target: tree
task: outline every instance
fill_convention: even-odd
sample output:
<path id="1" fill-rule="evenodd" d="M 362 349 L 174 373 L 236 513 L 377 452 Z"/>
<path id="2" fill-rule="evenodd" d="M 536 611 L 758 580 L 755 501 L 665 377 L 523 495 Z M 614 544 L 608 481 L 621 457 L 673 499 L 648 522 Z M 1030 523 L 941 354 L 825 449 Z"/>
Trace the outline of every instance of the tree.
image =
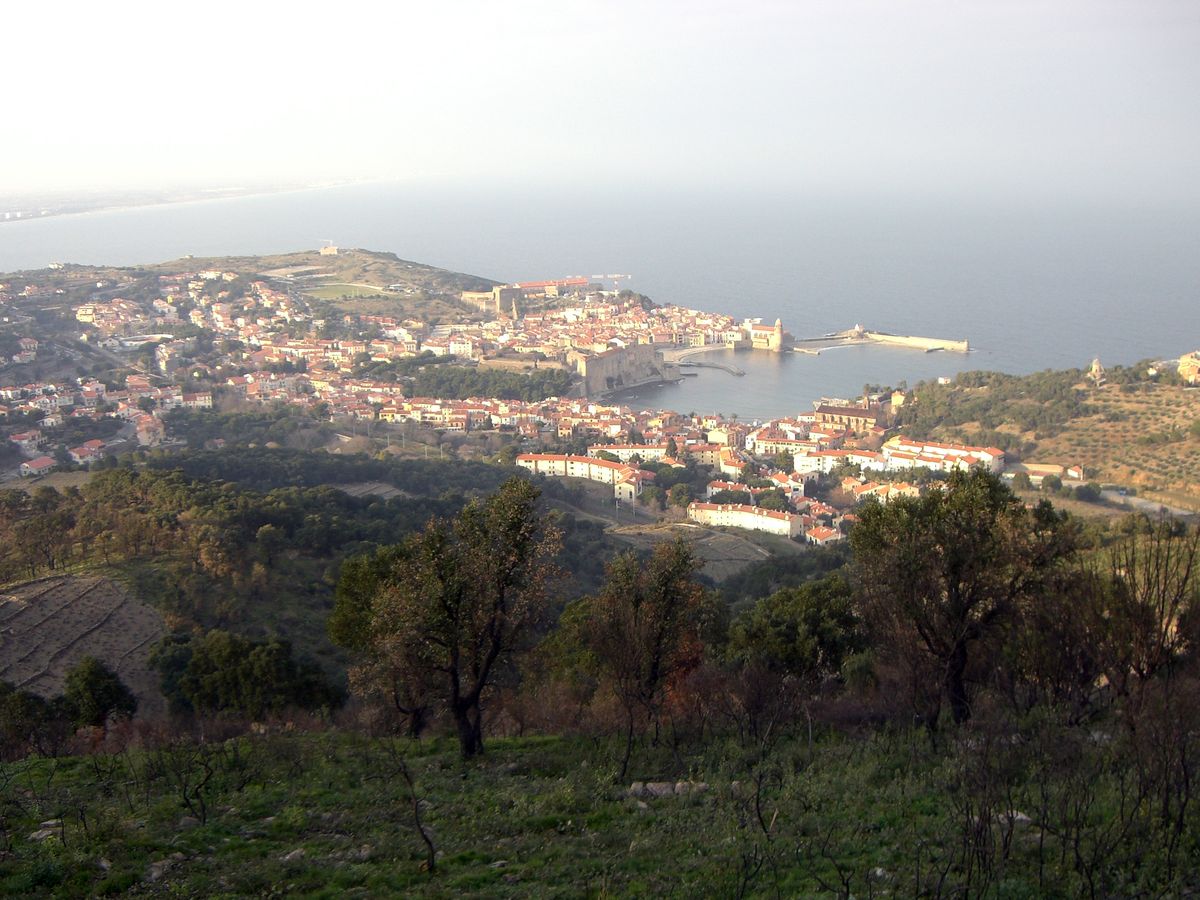
<path id="1" fill-rule="evenodd" d="M 693 576 L 700 564 L 682 540 L 658 545 L 648 561 L 631 551 L 621 554 L 609 564 L 606 583 L 598 595 L 585 601 L 583 633 L 602 673 L 606 676 L 626 715 L 626 742 L 620 777 L 627 773 L 637 718 L 656 722 L 666 688 L 673 679 L 699 664 L 702 648 L 700 637 L 704 592 Z"/>
<path id="2" fill-rule="evenodd" d="M 775 489 L 760 494 L 757 499 L 757 505 L 764 509 L 779 511 L 789 511 L 791 507 L 790 501 L 787 495 L 781 490 Z"/>
<path id="3" fill-rule="evenodd" d="M 395 566 L 372 601 L 367 645 L 370 657 L 351 674 L 358 691 L 370 693 L 391 689 L 397 682 L 427 692 L 428 699 L 447 710 L 455 723 L 464 759 L 483 752 L 483 705 L 511 654 L 521 649 L 546 611 L 549 585 L 557 573 L 552 561 L 562 543 L 557 529 L 540 517 L 536 509 L 539 491 L 525 479 L 513 477 L 486 500 L 471 502 L 453 521 L 434 519 L 400 545 Z"/>
<path id="4" fill-rule="evenodd" d="M 752 494 L 748 491 L 722 490 L 713 493 L 708 502 L 719 504 L 728 504 L 753 505 L 754 501 Z"/>
<path id="5" fill-rule="evenodd" d="M 639 497 L 639 501 L 644 507 L 657 506 L 660 510 L 665 508 L 666 500 L 666 493 L 659 487 L 655 485 L 649 485 L 644 487 Z"/>
<path id="6" fill-rule="evenodd" d="M 741 665 L 759 665 L 768 670 L 801 679 L 824 678 L 838 675 L 845 657 L 864 648 L 864 636 L 853 608 L 850 584 L 840 575 L 836 574 L 793 588 L 785 588 L 761 600 L 731 627 L 728 652 L 731 660 Z"/>
<path id="7" fill-rule="evenodd" d="M 1141 517 L 1132 521 L 1133 532 L 1112 545 L 1094 561 L 1093 574 L 1103 600 L 1103 613 L 1093 635 L 1099 635 L 1098 648 L 1108 681 L 1119 696 L 1127 696 L 1162 673 L 1171 671 L 1189 651 L 1194 652 L 1200 605 L 1200 529 L 1182 526 L 1167 520 L 1154 521 Z"/>
<path id="8" fill-rule="evenodd" d="M 754 736 L 767 740 L 774 730 L 774 725 L 800 707 L 807 715 L 811 698 L 822 681 L 840 675 L 845 659 L 865 647 L 865 635 L 853 608 L 853 594 L 846 579 L 839 574 L 778 591 L 760 600 L 732 625 L 726 655 L 731 667 L 730 687 L 735 717 Z"/>
<path id="9" fill-rule="evenodd" d="M 1071 551 L 1063 521 L 1045 501 L 1030 513 L 997 476 L 980 469 L 952 473 L 943 489 L 935 489 L 918 498 L 901 498 L 888 504 L 870 503 L 861 511 L 859 523 L 850 534 L 859 591 L 875 648 L 897 657 L 912 677 L 913 687 L 928 701 L 927 724 L 934 729 L 941 700 L 948 700 L 955 723 L 962 723 L 972 715 L 967 676 L 972 649 L 1003 629 L 1023 601 L 1035 598 L 1056 562 Z"/>
<path id="10" fill-rule="evenodd" d="M 86 656 L 67 673 L 64 689 L 64 697 L 77 726 L 104 727 L 110 716 L 132 717 L 137 707 L 137 700 L 116 674 L 94 657 Z"/>
<path id="11" fill-rule="evenodd" d="M 427 725 L 433 706 L 432 698 L 438 691 L 431 672 L 418 679 L 415 667 L 404 664 L 404 658 L 377 656 L 373 642 L 372 622 L 375 599 L 389 584 L 400 563 L 406 559 L 404 546 L 393 545 L 381 548 L 373 554 L 352 557 L 343 563 L 336 588 L 334 609 L 327 623 L 327 630 L 334 643 L 361 656 L 360 674 L 370 671 L 369 681 L 374 689 L 385 696 L 396 713 L 408 720 L 408 736 L 418 739 Z"/>
<path id="12" fill-rule="evenodd" d="M 687 506 L 692 500 L 692 492 L 690 486 L 685 483 L 677 483 L 672 486 L 668 493 L 669 501 L 670 505 L 682 508 Z"/>
<path id="13" fill-rule="evenodd" d="M 163 693 L 168 699 L 172 712 L 211 715 L 229 714 L 260 718 L 269 713 L 279 713 L 291 707 L 310 709 L 335 705 L 341 699 L 314 663 L 297 661 L 288 642 L 277 639 L 254 641 L 224 631 L 214 630 L 202 636 L 169 635 L 155 650 L 150 662 L 160 673 Z"/>

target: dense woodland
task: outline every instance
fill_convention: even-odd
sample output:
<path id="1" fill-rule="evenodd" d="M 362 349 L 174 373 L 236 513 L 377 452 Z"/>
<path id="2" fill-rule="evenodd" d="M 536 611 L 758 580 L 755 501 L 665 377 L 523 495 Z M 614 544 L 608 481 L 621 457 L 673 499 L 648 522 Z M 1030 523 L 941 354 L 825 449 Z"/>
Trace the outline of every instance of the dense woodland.
<path id="1" fill-rule="evenodd" d="M 414 357 L 384 362 L 373 362 L 365 358 L 355 369 L 356 376 L 403 383 L 412 396 L 460 399 L 487 397 L 511 400 L 535 401 L 569 395 L 575 381 L 573 374 L 556 366 L 524 371 L 513 371 L 483 368 L 462 364 L 455 356 L 436 356 L 428 352 Z"/>
<path id="2" fill-rule="evenodd" d="M 605 870 L 619 891 L 782 895 L 904 893 L 925 896 L 1077 896 L 1182 895 L 1200 890 L 1193 861 L 1200 852 L 1200 815 L 1194 795 L 1200 756 L 1200 530 L 1165 519 L 1085 524 L 1044 504 L 1028 509 L 993 475 L 957 473 L 922 497 L 864 506 L 846 548 L 768 559 L 713 589 L 687 543 L 663 543 L 650 555 L 613 551 L 596 526 L 549 511 L 539 486 L 502 468 L 312 456 L 298 451 L 193 452 L 99 473 L 82 489 L 0 493 L 4 577 L 9 580 L 86 565 L 119 573 L 184 624 L 155 654 L 179 735 L 199 728 L 188 740 L 118 726 L 123 707 L 107 709 L 95 745 L 116 754 L 49 789 L 48 766 L 71 744 L 78 706 L 42 709 L 17 690 L 0 697 L 7 763 L 4 783 L 22 786 L 0 812 L 0 840 L 17 855 L 0 863 L 10 889 L 37 877 L 88 894 L 101 876 L 68 878 L 61 866 L 71 842 L 96 841 L 140 867 L 147 857 L 127 848 L 123 822 L 151 814 L 169 832 L 172 808 L 216 837 L 279 778 L 386 843 L 404 875 L 387 890 L 463 891 L 518 892 L 486 865 L 501 833 L 523 848 L 525 890 L 554 874 L 560 889 L 579 891 L 598 854 L 618 854 Z M 680 852 L 681 883 L 631 869 L 639 855 L 613 846 L 634 831 L 650 846 Z M 29 849 L 13 829 L 57 814 L 63 850 Z M 387 838 L 366 811 L 385 801 L 341 780 L 357 770 L 385 778 Z M 246 733 L 248 723 L 301 714 L 318 736 Z M 411 497 L 355 499 L 321 483 L 394 483 Z M 220 852 L 195 850 L 195 890 L 217 890 Z M 286 835 L 323 846 L 322 826 L 296 821 Z M 311 663 L 316 622 L 337 646 Z M 555 740 L 554 761 L 530 762 L 542 740 Z M 546 841 L 579 860 L 559 871 Z M 103 794 L 118 782 L 135 785 L 134 794 Z M 371 885 L 369 866 L 347 883 Z M 264 863 L 261 879 L 289 877 Z M 601 843 L 581 841 L 579 820 Z M 695 834 L 726 836 L 708 847 Z M 92 833 L 105 814 L 110 831 Z"/>

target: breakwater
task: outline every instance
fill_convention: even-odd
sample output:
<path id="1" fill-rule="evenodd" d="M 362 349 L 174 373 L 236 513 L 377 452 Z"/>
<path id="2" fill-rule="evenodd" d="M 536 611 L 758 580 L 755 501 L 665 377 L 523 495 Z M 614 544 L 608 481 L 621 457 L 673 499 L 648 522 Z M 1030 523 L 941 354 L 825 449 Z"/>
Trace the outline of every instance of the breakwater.
<path id="1" fill-rule="evenodd" d="M 928 352 L 939 351 L 960 352 L 964 353 L 969 352 L 969 342 L 965 339 L 959 340 L 903 335 L 897 335 L 881 332 L 863 331 L 860 338 L 874 342 L 918 349 Z"/>
<path id="2" fill-rule="evenodd" d="M 708 362 L 682 362 L 678 364 L 679 368 L 712 368 L 722 370 L 736 376 L 745 376 L 745 371 L 736 366 L 722 363 Z"/>

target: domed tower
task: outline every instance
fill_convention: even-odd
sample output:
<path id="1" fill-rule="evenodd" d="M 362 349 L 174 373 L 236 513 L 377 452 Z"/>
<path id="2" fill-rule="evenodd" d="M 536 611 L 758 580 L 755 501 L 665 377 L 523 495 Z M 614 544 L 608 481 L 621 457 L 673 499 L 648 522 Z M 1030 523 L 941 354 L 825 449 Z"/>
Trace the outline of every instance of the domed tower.
<path id="1" fill-rule="evenodd" d="M 770 340 L 770 345 L 769 349 L 776 352 L 780 352 L 783 347 L 783 326 L 780 318 L 777 318 L 772 336 Z"/>

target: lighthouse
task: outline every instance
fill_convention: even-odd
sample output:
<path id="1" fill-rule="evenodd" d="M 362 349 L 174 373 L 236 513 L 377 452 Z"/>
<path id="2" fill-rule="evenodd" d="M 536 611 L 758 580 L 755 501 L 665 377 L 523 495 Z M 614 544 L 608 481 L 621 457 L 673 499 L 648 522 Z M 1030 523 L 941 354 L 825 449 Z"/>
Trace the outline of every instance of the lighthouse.
<path id="1" fill-rule="evenodd" d="M 783 348 L 783 326 L 780 318 L 777 318 L 771 338 L 770 337 L 769 349 L 775 352 L 781 352 Z"/>

